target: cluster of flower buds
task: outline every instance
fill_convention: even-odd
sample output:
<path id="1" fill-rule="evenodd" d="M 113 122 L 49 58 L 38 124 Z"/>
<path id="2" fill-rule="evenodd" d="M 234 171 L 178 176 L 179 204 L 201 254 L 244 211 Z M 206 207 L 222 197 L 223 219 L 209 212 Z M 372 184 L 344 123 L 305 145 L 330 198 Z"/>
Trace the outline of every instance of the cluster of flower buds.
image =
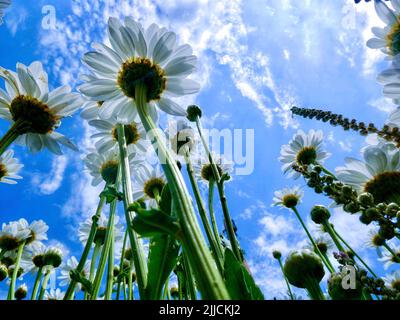
<path id="1" fill-rule="evenodd" d="M 379 278 L 370 277 L 368 276 L 366 271 L 364 270 L 359 271 L 360 276 L 360 280 L 362 285 L 368 293 L 378 296 L 381 296 L 383 300 L 399 300 L 400 298 L 400 291 L 396 289 L 387 287 L 383 279 Z"/>
<path id="2" fill-rule="evenodd" d="M 347 118 L 340 114 L 336 114 L 329 111 L 322 111 L 324 110 L 306 108 L 292 107 L 291 110 L 293 114 L 306 118 L 319 120 L 325 122 L 329 122 L 333 126 L 341 126 L 345 130 L 351 130 L 355 131 L 364 136 L 374 133 L 378 134 L 382 138 L 390 142 L 394 142 L 400 148 L 400 130 L 396 127 L 392 128 L 386 125 L 380 130 L 372 123 L 370 123 L 367 125 L 363 122 L 359 122 L 355 119 L 351 119 Z"/>

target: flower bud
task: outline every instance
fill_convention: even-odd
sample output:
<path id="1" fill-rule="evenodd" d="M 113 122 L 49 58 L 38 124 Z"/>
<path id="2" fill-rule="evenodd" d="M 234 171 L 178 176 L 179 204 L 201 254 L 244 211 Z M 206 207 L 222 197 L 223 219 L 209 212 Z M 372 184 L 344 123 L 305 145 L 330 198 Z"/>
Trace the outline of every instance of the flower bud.
<path id="1" fill-rule="evenodd" d="M 317 224 L 321 224 L 328 220 L 330 218 L 330 214 L 329 210 L 325 207 L 321 205 L 316 205 L 312 208 L 311 213 L 311 219 Z"/>
<path id="2" fill-rule="evenodd" d="M 285 262 L 284 269 L 284 273 L 290 283 L 295 286 L 299 288 L 306 288 L 308 284 L 307 285 L 307 280 L 311 279 L 319 283 L 322 279 L 325 273 L 324 271 L 324 267 L 321 260 L 318 255 L 307 249 L 300 251 L 295 251 L 289 254 Z"/>
<path id="3" fill-rule="evenodd" d="M 281 259 L 282 254 L 281 253 L 280 251 L 276 250 L 275 249 L 272 253 L 273 257 L 278 260 Z"/>
<path id="4" fill-rule="evenodd" d="M 201 108 L 195 105 L 189 105 L 187 109 L 187 117 L 189 121 L 194 122 L 196 121 L 197 117 L 201 118 L 202 114 Z"/>
<path id="5" fill-rule="evenodd" d="M 360 194 L 357 199 L 360 204 L 364 207 L 369 207 L 373 205 L 374 203 L 374 199 L 372 194 L 365 192 Z"/>
<path id="6" fill-rule="evenodd" d="M 360 282 L 356 280 L 356 288 L 354 289 L 351 288 L 345 289 L 342 283 L 347 284 L 347 280 L 343 278 L 347 275 L 340 273 L 336 273 L 331 275 L 328 281 L 328 292 L 333 300 L 360 300 L 362 295 L 362 287 Z"/>
<path id="7" fill-rule="evenodd" d="M 176 286 L 172 286 L 170 289 L 170 293 L 171 295 L 174 299 L 178 299 L 179 297 L 179 290 Z"/>
<path id="8" fill-rule="evenodd" d="M 385 213 L 390 217 L 394 217 L 396 216 L 398 211 L 400 210 L 399 206 L 395 203 L 390 203 L 387 207 Z"/>
<path id="9" fill-rule="evenodd" d="M 26 298 L 27 294 L 27 287 L 24 283 L 23 285 L 19 286 L 15 292 L 15 299 L 18 300 L 22 300 Z"/>

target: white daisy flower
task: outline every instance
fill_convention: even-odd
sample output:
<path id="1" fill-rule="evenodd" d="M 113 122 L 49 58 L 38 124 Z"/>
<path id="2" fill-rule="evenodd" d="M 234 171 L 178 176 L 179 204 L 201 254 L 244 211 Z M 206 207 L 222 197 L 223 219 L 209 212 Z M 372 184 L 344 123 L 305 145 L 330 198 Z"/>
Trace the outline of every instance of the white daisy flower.
<path id="1" fill-rule="evenodd" d="M 14 184 L 18 183 L 14 179 L 22 179 L 22 177 L 18 175 L 19 172 L 23 166 L 23 164 L 20 164 L 18 159 L 17 158 L 13 158 L 14 152 L 13 150 L 6 150 L 0 157 L 0 182 L 6 183 L 9 184 Z"/>
<path id="2" fill-rule="evenodd" d="M 130 17 L 126 17 L 123 25 L 117 18 L 110 18 L 108 24 L 108 37 L 112 48 L 96 43 L 92 45 L 96 51 L 85 54 L 83 61 L 94 74 L 95 78 L 80 86 L 79 90 L 91 100 L 96 101 L 105 101 L 99 111 L 99 116 L 104 119 L 115 117 L 120 121 L 127 123 L 134 121 L 137 112 L 134 101 L 136 84 L 143 80 L 147 88 L 147 98 L 149 113 L 153 118 L 157 118 L 156 107 L 169 114 L 179 116 L 186 116 L 186 111 L 170 98 L 195 93 L 199 90 L 199 85 L 186 77 L 194 71 L 197 59 L 192 53 L 191 47 L 187 45 L 178 46 L 176 40 L 176 34 L 154 24 L 145 29 Z"/>
<path id="3" fill-rule="evenodd" d="M 75 256 L 73 256 L 70 258 L 62 265 L 60 273 L 62 273 L 57 277 L 60 281 L 59 285 L 61 286 L 65 286 L 69 284 L 71 280 L 70 275 L 70 271 L 75 270 L 77 267 L 79 263 Z M 82 275 L 86 278 L 88 278 L 90 273 L 90 260 L 87 260 L 84 267 L 82 271 Z M 76 289 L 77 291 L 81 290 L 81 284 L 77 284 Z"/>
<path id="4" fill-rule="evenodd" d="M 386 122 L 386 123 L 388 126 L 393 128 L 394 127 L 400 128 L 400 108 L 396 108 L 395 110 L 390 113 L 388 118 Z"/>
<path id="5" fill-rule="evenodd" d="M 94 242 L 103 245 L 105 240 L 106 231 L 108 224 L 108 218 L 103 214 L 101 214 L 99 219 L 95 237 Z M 84 246 L 88 239 L 90 231 L 92 226 L 93 221 L 90 217 L 80 224 L 78 231 L 78 235 L 79 239 Z M 119 217 L 115 215 L 114 222 L 114 239 L 116 247 L 122 246 L 122 242 L 124 234 L 124 229 L 123 224 L 119 221 Z"/>
<path id="6" fill-rule="evenodd" d="M 4 13 L 5 9 L 11 5 L 11 0 L 0 0 L 0 26 L 3 22 Z"/>
<path id="7" fill-rule="evenodd" d="M 47 248 L 43 243 L 39 243 L 39 244 L 33 247 L 29 245 L 26 247 L 22 255 L 21 262 L 21 267 L 27 272 L 29 272 L 36 273 L 40 267 L 43 267 L 44 265 L 43 259 L 46 252 Z"/>
<path id="8" fill-rule="evenodd" d="M 26 242 L 26 245 L 30 245 L 32 248 L 40 244 L 42 240 L 47 240 L 47 232 L 49 228 L 47 224 L 42 220 L 34 221 L 30 224 L 24 219 L 20 219 L 19 222 L 21 230 L 22 229 L 26 229 L 30 231 L 30 235 Z"/>
<path id="9" fill-rule="evenodd" d="M 84 119 L 88 121 L 91 120 L 98 119 L 98 112 L 101 107 L 103 103 L 102 101 L 97 102 L 88 100 L 82 106 L 82 110 L 80 114 L 80 116 Z"/>
<path id="10" fill-rule="evenodd" d="M 91 136 L 92 139 L 99 139 L 95 144 L 96 148 L 100 154 L 118 149 L 118 136 L 117 127 L 119 123 L 113 119 L 105 120 L 99 119 L 89 120 L 89 124 L 97 129 L 97 133 Z M 137 122 L 132 122 L 132 123 L 124 125 L 125 136 L 129 154 L 133 153 L 137 153 L 142 154 L 146 153 L 149 146 L 149 141 L 146 140 L 146 132 L 143 127 L 141 123 Z"/>
<path id="11" fill-rule="evenodd" d="M 50 291 L 45 291 L 44 296 L 44 300 L 63 300 L 65 293 L 66 292 L 62 292 L 59 288 L 55 289 L 50 289 Z"/>
<path id="12" fill-rule="evenodd" d="M 289 144 L 281 146 L 281 148 L 279 160 L 283 163 L 282 170 L 285 173 L 289 173 L 288 176 L 297 179 L 301 174 L 291 169 L 295 165 L 301 165 L 322 164 L 324 160 L 331 155 L 324 150 L 323 149 L 323 132 L 320 130 L 316 131 L 310 130 L 307 135 L 303 130 L 299 130 L 293 137 Z"/>
<path id="13" fill-rule="evenodd" d="M 276 206 L 278 206 L 288 208 L 292 208 L 296 206 L 300 203 L 301 203 L 302 197 L 304 196 L 304 192 L 302 191 L 301 187 L 297 186 L 295 186 L 291 188 L 285 188 L 281 190 L 278 190 L 274 192 L 273 204 L 271 205 Z"/>
<path id="14" fill-rule="evenodd" d="M 196 157 L 193 161 L 193 168 L 195 172 L 195 175 L 199 181 L 201 181 L 207 185 L 210 179 L 214 179 L 212 168 L 208 157 L 204 154 Z M 229 175 L 230 179 L 228 181 L 232 181 L 233 166 L 233 162 L 213 152 L 211 154 L 212 158 L 217 167 L 217 169 L 221 177 L 224 173 L 225 174 Z"/>
<path id="15" fill-rule="evenodd" d="M 0 89 L 0 118 L 8 120 L 12 123 L 12 127 L 18 136 L 16 142 L 26 146 L 33 152 L 39 151 L 46 147 L 52 152 L 58 155 L 62 153 L 59 143 L 74 150 L 78 149 L 66 137 L 54 130 L 60 126 L 62 118 L 70 116 L 81 106 L 82 102 L 80 95 L 76 93 L 71 93 L 70 86 L 63 86 L 49 92 L 47 79 L 47 75 L 40 62 L 34 62 L 28 67 L 20 63 L 17 64 L 17 73 L 0 67 L 0 77 L 5 80 L 6 91 Z"/>
<path id="16" fill-rule="evenodd" d="M 362 150 L 363 161 L 352 158 L 345 158 L 346 166 L 336 168 L 337 178 L 344 183 L 351 186 L 360 192 L 368 192 L 373 195 L 376 203 L 387 202 L 397 202 L 399 196 L 400 184 L 400 151 L 390 143 L 382 144 L 375 146 L 368 146 Z"/>
<path id="17" fill-rule="evenodd" d="M 400 262 L 400 248 L 396 246 L 392 245 L 391 248 L 395 254 L 396 255 L 392 255 L 388 250 L 383 250 L 381 258 L 378 258 L 378 260 L 384 263 L 384 269 L 386 270 L 390 267 L 395 264 L 399 264 Z"/>
<path id="18" fill-rule="evenodd" d="M 88 169 L 89 173 L 93 178 L 92 183 L 93 186 L 96 186 L 103 182 L 109 183 L 111 184 L 115 183 L 115 179 L 117 178 L 119 163 L 119 155 L 116 149 L 102 153 L 100 153 L 96 150 L 91 150 L 91 153 L 87 154 L 84 160 L 85 165 Z M 134 169 L 142 163 L 143 159 L 132 153 L 128 156 L 130 164 L 130 167 Z"/>
<path id="19" fill-rule="evenodd" d="M 400 289 L 400 272 L 398 271 L 396 271 L 383 277 L 382 278 L 387 286 L 399 291 Z"/>
<path id="20" fill-rule="evenodd" d="M 183 120 L 177 121 L 170 121 L 166 130 L 166 135 L 169 141 L 168 141 L 171 148 L 177 156 L 178 155 L 183 156 L 187 149 L 190 152 L 194 151 L 196 143 L 196 137 L 195 130 L 191 127 L 187 121 Z"/>
<path id="21" fill-rule="evenodd" d="M 139 168 L 134 176 L 134 182 L 132 187 L 133 197 L 134 200 L 150 200 L 149 206 L 155 206 L 157 198 L 161 195 L 163 188 L 168 183 L 160 165 L 152 166 L 144 164 Z"/>
<path id="22" fill-rule="evenodd" d="M 384 28 L 374 27 L 372 28 L 372 32 L 375 37 L 367 41 L 367 47 L 374 49 L 379 49 L 383 52 L 389 55 L 393 56 L 400 53 L 400 44 L 399 40 L 400 30 L 400 0 L 390 0 L 392 9 L 385 2 L 378 0 L 373 3 L 375 3 L 375 8 L 376 12 L 379 17 L 386 25 Z"/>
<path id="23" fill-rule="evenodd" d="M 399 105 L 400 103 L 400 54 L 396 54 L 392 59 L 390 68 L 383 71 L 377 76 L 377 81 L 383 85 L 383 95 L 387 98 L 391 98 L 394 104 Z"/>
<path id="24" fill-rule="evenodd" d="M 21 242 L 26 241 L 31 235 L 31 231 L 27 228 L 22 227 L 19 221 L 12 221 L 7 224 L 3 223 L 2 228 L 0 232 L 0 248 L 5 251 L 11 251 L 17 249 Z M 25 223 L 22 224 L 25 225 Z"/>

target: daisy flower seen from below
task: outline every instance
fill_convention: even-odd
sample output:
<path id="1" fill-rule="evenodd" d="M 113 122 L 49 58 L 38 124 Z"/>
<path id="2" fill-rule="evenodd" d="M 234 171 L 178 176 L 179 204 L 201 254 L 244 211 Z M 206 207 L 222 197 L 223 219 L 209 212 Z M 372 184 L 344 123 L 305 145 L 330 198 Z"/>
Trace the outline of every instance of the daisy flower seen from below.
<path id="1" fill-rule="evenodd" d="M 118 122 L 112 119 L 106 120 L 97 119 L 93 120 L 89 120 L 89 124 L 97 129 L 97 132 L 90 137 L 97 140 L 95 144 L 97 150 L 100 154 L 107 152 L 115 150 L 113 149 L 118 149 L 118 134 L 117 127 L 119 124 Z M 146 152 L 149 145 L 148 141 L 146 139 L 146 133 L 141 123 L 136 122 L 132 122 L 128 124 L 124 124 L 124 130 L 126 142 L 128 149 L 128 154 L 134 153 L 138 153 L 142 154 Z"/>
<path id="2" fill-rule="evenodd" d="M 345 158 L 345 166 L 336 168 L 337 178 L 344 183 L 351 186 L 360 192 L 367 192 L 373 195 L 375 203 L 379 203 L 384 202 L 388 203 L 393 202 L 399 203 L 400 199 L 400 151 L 390 143 L 386 143 L 378 146 L 368 146 L 362 150 L 363 161 L 352 158 Z"/>
<path id="3" fill-rule="evenodd" d="M 0 142 L 0 154 L 15 140 L 16 142 L 27 146 L 31 152 L 36 152 L 46 148 L 58 155 L 62 154 L 59 143 L 74 150 L 78 150 L 66 137 L 55 131 L 61 124 L 61 119 L 72 115 L 81 105 L 82 101 L 79 94 L 71 93 L 71 88 L 68 86 L 63 86 L 49 92 L 47 79 L 47 75 L 40 62 L 34 62 L 28 67 L 20 63 L 17 64 L 17 72 L 0 68 L 0 77 L 5 80 L 6 91 L 0 89 L 0 118 L 10 121 L 12 125 L 10 129 Z"/>
<path id="4" fill-rule="evenodd" d="M 399 264 L 400 262 L 400 248 L 396 246 L 392 246 L 391 249 L 393 251 L 394 255 L 390 252 L 386 250 L 385 250 L 381 253 L 383 254 L 381 258 L 378 258 L 379 261 L 383 262 L 384 266 L 385 271 L 386 270 L 390 267 L 395 264 Z"/>
<path id="5" fill-rule="evenodd" d="M 78 265 L 78 261 L 75 256 L 72 256 L 62 265 L 60 273 L 62 273 L 57 277 L 60 281 L 59 285 L 61 286 L 65 286 L 69 284 L 71 280 L 70 274 L 70 270 L 71 271 L 76 269 Z M 90 260 L 87 260 L 84 267 L 82 271 L 82 276 L 88 279 L 90 267 Z M 80 290 L 82 285 L 78 283 L 76 287 L 76 290 Z"/>
<path id="6" fill-rule="evenodd" d="M 289 144 L 281 146 L 279 161 L 283 163 L 282 170 L 284 173 L 288 173 L 288 176 L 297 179 L 301 174 L 292 169 L 293 165 L 305 166 L 303 165 L 322 164 L 324 160 L 328 158 L 330 154 L 323 150 L 323 132 L 320 130 L 310 130 L 307 135 L 303 130 L 299 130 L 293 137 Z"/>
<path id="7" fill-rule="evenodd" d="M 17 249 L 22 242 L 27 240 L 31 235 L 31 231 L 27 228 L 22 226 L 26 225 L 24 222 L 21 226 L 20 221 L 12 221 L 7 224 L 3 223 L 2 228 L 0 232 L 0 246 L 1 250 L 7 251 L 11 251 Z"/>
<path id="8" fill-rule="evenodd" d="M 18 183 L 14 180 L 21 179 L 22 179 L 22 177 L 18 175 L 19 171 L 23 168 L 23 164 L 20 164 L 17 158 L 13 158 L 14 154 L 14 150 L 8 150 L 4 152 L 4 154 L 0 156 L 0 182 L 10 184 L 14 184 Z"/>
<path id="9" fill-rule="evenodd" d="M 202 155 L 195 158 L 193 162 L 193 166 L 197 179 L 201 181 L 206 184 L 208 184 L 210 180 L 214 180 L 214 175 L 212 170 L 212 166 L 210 163 L 209 159 L 206 155 Z M 220 155 L 216 154 L 212 152 L 211 155 L 213 161 L 216 165 L 220 176 L 226 175 L 229 179 L 224 181 L 226 182 L 232 180 L 233 166 L 233 162 Z"/>
<path id="10" fill-rule="evenodd" d="M 55 289 L 50 289 L 50 290 L 45 292 L 44 295 L 44 300 L 63 300 L 65 293 L 66 292 L 62 292 L 59 288 Z"/>
<path id="11" fill-rule="evenodd" d="M 0 26 L 3 22 L 4 12 L 11 4 L 11 0 L 0 0 Z"/>
<path id="12" fill-rule="evenodd" d="M 274 192 L 273 205 L 287 208 L 292 208 L 296 206 L 300 203 L 304 193 L 299 186 L 295 186 L 295 187 L 290 188 L 286 188 Z"/>
<path id="13" fill-rule="evenodd" d="M 117 18 L 110 18 L 108 24 L 108 38 L 111 44 L 111 48 L 102 44 L 94 43 L 93 47 L 96 51 L 86 53 L 83 61 L 93 73 L 92 80 L 88 81 L 78 88 L 89 99 L 95 101 L 105 101 L 99 110 L 99 116 L 104 119 L 108 119 L 112 117 L 121 118 L 128 122 L 133 122 L 137 114 L 134 100 L 136 84 L 143 82 L 147 93 L 148 112 L 153 118 L 157 118 L 156 107 L 169 114 L 177 116 L 186 116 L 186 111 L 170 98 L 196 93 L 199 89 L 199 84 L 187 78 L 194 70 L 197 59 L 192 53 L 191 47 L 187 45 L 178 46 L 175 33 L 171 32 L 164 28 L 159 28 L 156 24 L 152 24 L 146 29 L 139 23 L 127 16 L 122 24 Z"/>
<path id="14" fill-rule="evenodd" d="M 400 291 L 400 272 L 398 271 L 396 271 L 382 278 L 385 282 L 385 284 L 395 290 Z"/>
<path id="15" fill-rule="evenodd" d="M 372 28 L 372 32 L 375 37 L 367 41 L 367 47 L 374 49 L 379 49 L 383 52 L 389 55 L 393 56 L 400 53 L 400 42 L 399 38 L 400 34 L 400 0 L 390 0 L 391 8 L 383 1 L 379 0 L 374 1 L 375 7 L 376 12 L 378 16 L 386 25 L 384 28 L 374 27 Z"/>
<path id="16" fill-rule="evenodd" d="M 134 178 L 134 183 L 132 187 L 134 200 L 150 200 L 150 205 L 155 205 L 154 200 L 158 201 L 164 187 L 167 183 L 164 173 L 159 165 L 154 166 L 146 165 L 142 165 L 138 170 Z"/>
<path id="17" fill-rule="evenodd" d="M 169 141 L 170 146 L 176 155 L 184 155 L 185 152 L 193 152 L 196 142 L 195 134 L 195 130 L 189 125 L 187 121 L 183 120 L 178 121 L 171 121 L 168 123 L 168 127 L 166 131 L 166 135 Z"/>

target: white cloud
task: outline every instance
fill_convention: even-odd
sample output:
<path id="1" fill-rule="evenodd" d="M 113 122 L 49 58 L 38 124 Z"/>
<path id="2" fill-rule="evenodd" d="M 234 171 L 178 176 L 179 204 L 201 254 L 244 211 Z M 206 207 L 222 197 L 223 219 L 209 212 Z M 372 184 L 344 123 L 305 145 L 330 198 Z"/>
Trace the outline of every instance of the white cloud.
<path id="1" fill-rule="evenodd" d="M 52 194 L 59 189 L 61 185 L 64 178 L 64 174 L 68 163 L 68 158 L 64 155 L 60 156 L 54 156 L 51 169 L 49 173 L 44 175 L 45 174 L 37 174 L 32 177 L 32 184 L 38 188 L 39 192 L 43 194 L 48 195 Z"/>
<path id="2" fill-rule="evenodd" d="M 11 34 L 14 36 L 21 27 L 24 27 L 26 19 L 27 19 L 28 15 L 28 11 L 22 6 L 12 4 L 14 5 L 10 7 L 10 11 L 7 14 L 7 15 L 5 19 L 5 23 Z"/>

